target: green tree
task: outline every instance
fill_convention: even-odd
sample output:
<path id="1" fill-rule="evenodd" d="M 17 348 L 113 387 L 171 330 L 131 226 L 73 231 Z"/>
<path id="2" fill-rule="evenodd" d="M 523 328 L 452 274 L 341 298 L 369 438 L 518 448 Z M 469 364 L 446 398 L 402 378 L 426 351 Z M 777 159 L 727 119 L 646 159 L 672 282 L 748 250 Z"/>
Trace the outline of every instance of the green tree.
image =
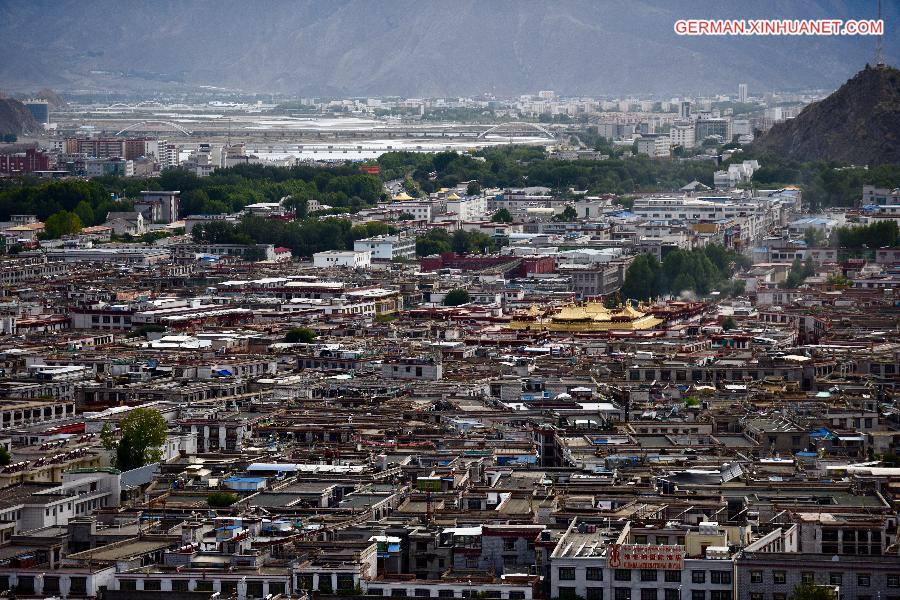
<path id="1" fill-rule="evenodd" d="M 737 324 L 735 320 L 732 316 L 727 316 L 723 322 L 722 327 L 724 331 L 732 330 L 737 328 Z"/>
<path id="2" fill-rule="evenodd" d="M 239 498 L 237 493 L 218 491 L 210 493 L 207 497 L 207 502 L 210 507 L 215 508 L 227 508 L 236 502 Z"/>
<path id="3" fill-rule="evenodd" d="M 48 218 L 45 223 L 45 235 L 50 239 L 57 239 L 65 235 L 74 234 L 80 232 L 82 228 L 82 223 L 78 215 L 72 212 L 64 211 L 59 211 Z"/>
<path id="4" fill-rule="evenodd" d="M 285 334 L 284 341 L 287 343 L 301 343 L 308 344 L 313 342 L 318 337 L 312 330 L 305 328 L 292 328 Z"/>
<path id="5" fill-rule="evenodd" d="M 501 208 L 492 215 L 491 220 L 493 222 L 510 223 L 514 220 L 511 214 L 506 208 Z"/>
<path id="6" fill-rule="evenodd" d="M 4 447 L 0 447 L 0 466 L 10 465 L 11 460 L 11 456 L 9 452 Z"/>
<path id="7" fill-rule="evenodd" d="M 804 240 L 808 247 L 813 248 L 825 246 L 828 241 L 827 237 L 824 231 L 817 228 L 811 227 L 804 230 Z"/>
<path id="8" fill-rule="evenodd" d="M 443 304 L 447 306 L 457 306 L 468 303 L 471 299 L 468 291 L 462 288 L 455 288 L 447 293 L 444 299 Z"/>
<path id="9" fill-rule="evenodd" d="M 634 259 L 626 272 L 625 280 L 620 293 L 625 299 L 648 300 L 658 295 L 658 282 L 660 270 L 660 265 L 655 256 L 648 254 L 641 254 Z"/>
<path id="10" fill-rule="evenodd" d="M 423 236 L 419 236 L 416 240 L 416 254 L 419 256 L 427 256 L 446 253 L 451 251 L 451 245 L 449 233 L 444 229 L 433 229 Z"/>
<path id="11" fill-rule="evenodd" d="M 120 423 L 120 437 L 116 447 L 116 467 L 123 472 L 160 460 L 161 456 L 161 446 L 165 443 L 168 429 L 167 423 L 160 412 L 154 409 L 136 408 L 127 414 Z"/>
<path id="12" fill-rule="evenodd" d="M 480 184 L 476 181 L 470 181 L 467 186 L 466 193 L 468 195 L 477 195 L 481 194 L 481 188 Z"/>
<path id="13" fill-rule="evenodd" d="M 568 204 L 560 214 L 553 217 L 553 221 L 563 222 L 567 222 L 576 220 L 578 215 L 576 209 Z"/>
<path id="14" fill-rule="evenodd" d="M 73 211 L 79 218 L 82 224 L 89 226 L 95 224 L 95 214 L 93 209 L 89 202 L 83 200 L 77 204 Z"/>
<path id="15" fill-rule="evenodd" d="M 790 600 L 834 600 L 834 594 L 832 590 L 825 586 L 819 586 L 809 583 L 805 583 L 796 587 L 790 596 Z"/>

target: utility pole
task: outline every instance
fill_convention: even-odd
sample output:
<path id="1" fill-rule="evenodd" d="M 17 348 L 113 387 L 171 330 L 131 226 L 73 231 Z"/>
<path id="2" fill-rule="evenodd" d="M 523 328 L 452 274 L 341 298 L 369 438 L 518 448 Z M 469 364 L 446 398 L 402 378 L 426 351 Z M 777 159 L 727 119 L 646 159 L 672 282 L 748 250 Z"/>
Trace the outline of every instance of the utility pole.
<path id="1" fill-rule="evenodd" d="M 876 45 L 875 62 L 876 68 L 881 68 L 885 67 L 885 62 L 883 52 L 883 27 L 876 39 Z M 877 17 L 878 21 L 882 21 L 882 7 L 881 0 L 878 0 L 877 5 Z"/>

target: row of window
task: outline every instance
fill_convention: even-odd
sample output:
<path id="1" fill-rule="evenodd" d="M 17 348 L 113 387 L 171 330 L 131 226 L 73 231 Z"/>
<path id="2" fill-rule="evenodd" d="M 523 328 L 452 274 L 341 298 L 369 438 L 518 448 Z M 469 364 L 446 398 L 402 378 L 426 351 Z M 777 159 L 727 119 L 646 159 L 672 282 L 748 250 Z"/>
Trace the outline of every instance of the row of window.
<path id="1" fill-rule="evenodd" d="M 683 600 L 681 590 L 677 588 L 666 588 L 661 590 L 657 588 L 645 588 L 638 590 L 639 594 L 633 594 L 631 588 L 615 587 L 613 600 Z M 690 600 L 733 600 L 733 594 L 731 590 L 716 590 L 708 593 L 703 590 L 693 590 Z M 604 588 L 598 587 L 586 587 L 585 592 L 585 600 L 604 600 Z M 559 587 L 559 600 L 573 599 L 577 597 L 576 588 L 572 587 Z"/>
<path id="2" fill-rule="evenodd" d="M 386 593 L 382 588 L 370 588 L 367 591 L 367 595 L 374 596 L 407 597 L 432 597 L 431 590 L 426 588 L 417 588 L 412 590 L 404 589 L 393 589 Z M 457 596 L 457 590 L 449 589 L 438 589 L 437 598 L 471 598 L 477 593 L 479 598 L 490 598 L 499 599 L 503 597 L 501 592 L 497 590 L 479 592 L 476 590 L 461 590 Z M 524 600 L 525 596 L 525 591 L 510 591 L 506 597 L 510 600 Z"/>
<path id="3" fill-rule="evenodd" d="M 715 584 L 730 585 L 732 581 L 732 571 L 713 570 L 708 572 L 710 583 Z M 557 577 L 558 581 L 570 581 L 576 579 L 576 567 L 558 567 Z M 603 567 L 586 567 L 585 572 L 585 580 L 590 581 L 603 581 Z M 654 569 L 641 569 L 637 571 L 641 582 L 658 582 L 658 571 Z M 615 569 L 614 574 L 614 581 L 633 581 L 633 569 Z M 682 582 L 682 572 L 679 570 L 663 570 L 664 582 Z M 707 570 L 691 570 L 691 579 L 693 583 L 707 583 Z"/>
<path id="4" fill-rule="evenodd" d="M 784 570 L 773 570 L 771 583 L 777 585 L 782 585 L 787 583 L 787 572 Z M 840 572 L 829 572 L 827 575 L 829 585 L 839 586 L 843 584 L 844 578 L 844 574 Z M 859 573 L 856 576 L 856 583 L 857 587 L 871 587 L 871 574 Z M 900 574 L 889 574 L 887 577 L 887 587 L 894 588 L 900 587 Z M 764 583 L 764 572 L 760 570 L 751 570 L 750 575 L 751 583 Z M 811 571 L 805 571 L 800 574 L 801 583 L 815 583 L 815 572 Z"/>

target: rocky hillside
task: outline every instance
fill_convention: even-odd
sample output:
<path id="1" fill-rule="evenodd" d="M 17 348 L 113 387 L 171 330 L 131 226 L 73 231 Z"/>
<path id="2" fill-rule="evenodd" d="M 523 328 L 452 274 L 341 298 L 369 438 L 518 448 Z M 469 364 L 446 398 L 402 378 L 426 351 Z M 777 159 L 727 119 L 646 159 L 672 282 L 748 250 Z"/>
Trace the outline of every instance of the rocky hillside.
<path id="1" fill-rule="evenodd" d="M 788 158 L 805 161 L 822 160 L 833 160 L 860 165 L 889 163 L 900 164 L 900 71 L 892 67 L 872 68 L 867 66 L 835 92 L 823 100 L 808 106 L 795 118 L 775 126 L 754 143 L 754 150 L 773 153 Z"/>
<path id="2" fill-rule="evenodd" d="M 42 130 L 40 125 L 36 122 L 29 111 L 22 103 L 17 100 L 9 98 L 0 99 L 0 135 L 10 134 L 14 134 L 18 136 L 23 135 L 37 134 Z"/>

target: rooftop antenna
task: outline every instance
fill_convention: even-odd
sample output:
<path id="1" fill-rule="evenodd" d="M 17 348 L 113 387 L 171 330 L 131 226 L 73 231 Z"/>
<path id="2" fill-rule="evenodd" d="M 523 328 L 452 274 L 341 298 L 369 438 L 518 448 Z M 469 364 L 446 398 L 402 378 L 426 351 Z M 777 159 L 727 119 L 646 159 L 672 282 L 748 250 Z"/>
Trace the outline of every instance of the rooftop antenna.
<path id="1" fill-rule="evenodd" d="M 882 30 L 876 38 L 876 49 L 875 58 L 876 68 L 885 68 L 885 62 L 883 52 L 883 24 L 882 26 Z M 881 0 L 878 0 L 877 5 L 877 20 L 882 22 L 882 5 Z"/>

